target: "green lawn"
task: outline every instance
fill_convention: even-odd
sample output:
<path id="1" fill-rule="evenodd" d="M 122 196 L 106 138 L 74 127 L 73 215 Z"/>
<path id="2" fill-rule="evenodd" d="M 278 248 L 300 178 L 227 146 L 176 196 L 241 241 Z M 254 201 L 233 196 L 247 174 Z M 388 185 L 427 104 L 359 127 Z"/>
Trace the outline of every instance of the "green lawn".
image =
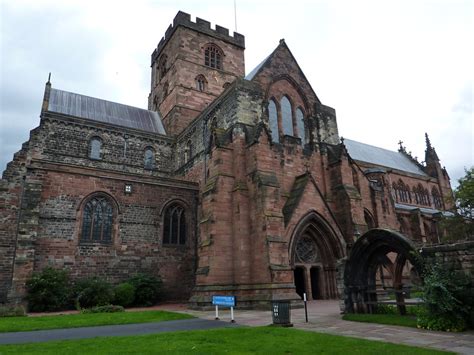
<path id="1" fill-rule="evenodd" d="M 194 318 L 195 317 L 189 315 L 162 311 L 145 311 L 141 312 L 127 312 L 105 313 L 77 314 L 67 315 L 32 317 L 4 317 L 0 318 L 0 333 L 3 332 L 29 331 L 34 330 L 64 328 L 70 328 L 91 326 L 123 324 L 157 322 L 163 321 Z"/>
<path id="2" fill-rule="evenodd" d="M 408 315 L 403 316 L 396 314 L 345 314 L 342 319 L 350 321 L 362 322 L 383 324 L 404 326 L 409 327 L 417 327 L 417 322 L 416 317 Z"/>
<path id="3" fill-rule="evenodd" d="M 293 329 L 286 329 L 271 327 L 261 327 L 257 328 L 237 328 L 165 333 L 139 336 L 117 337 L 112 337 L 18 345 L 10 345 L 0 346 L 0 354 L 97 354 L 120 353 L 170 353 L 181 354 L 186 353 L 219 354 L 225 353 L 236 354 L 313 354 L 317 353 L 334 354 L 428 354 L 444 353 L 429 349 L 419 348 L 333 335 L 324 334 Z"/>

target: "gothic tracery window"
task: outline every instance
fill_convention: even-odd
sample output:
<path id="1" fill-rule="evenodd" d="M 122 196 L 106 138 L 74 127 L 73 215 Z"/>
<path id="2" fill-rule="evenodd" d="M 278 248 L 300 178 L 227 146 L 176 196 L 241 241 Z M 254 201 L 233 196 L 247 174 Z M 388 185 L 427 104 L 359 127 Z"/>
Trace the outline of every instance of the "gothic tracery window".
<path id="1" fill-rule="evenodd" d="M 222 69 L 222 60 L 223 54 L 221 50 L 216 45 L 210 44 L 205 48 L 204 55 L 204 64 L 209 67 L 217 69 Z"/>
<path id="2" fill-rule="evenodd" d="M 313 263 L 318 261 L 319 257 L 318 248 L 315 241 L 311 236 L 307 235 L 303 235 L 297 240 L 295 250 L 296 257 L 296 261 L 302 263 Z"/>
<path id="3" fill-rule="evenodd" d="M 108 198 L 102 195 L 98 195 L 88 200 L 84 206 L 83 211 L 82 223 L 81 242 L 87 242 L 110 243 L 112 240 L 113 214 L 113 208 L 111 203 Z"/>
<path id="4" fill-rule="evenodd" d="M 186 241 L 186 230 L 185 209 L 179 204 L 175 203 L 167 207 L 164 215 L 163 238 L 163 244 L 174 245 L 185 245 Z"/>
<path id="5" fill-rule="evenodd" d="M 411 203 L 411 196 L 409 186 L 404 183 L 400 178 L 397 183 L 392 183 L 392 187 L 394 191 L 395 198 L 397 202 Z"/>
<path id="6" fill-rule="evenodd" d="M 415 196 L 415 200 L 416 204 L 428 206 L 430 205 L 428 190 L 425 188 L 420 184 L 417 185 L 417 186 L 413 188 L 413 192 Z"/>
<path id="7" fill-rule="evenodd" d="M 434 207 L 437 209 L 441 209 L 443 208 L 441 196 L 437 188 L 433 186 L 432 191 L 432 196 Z"/>

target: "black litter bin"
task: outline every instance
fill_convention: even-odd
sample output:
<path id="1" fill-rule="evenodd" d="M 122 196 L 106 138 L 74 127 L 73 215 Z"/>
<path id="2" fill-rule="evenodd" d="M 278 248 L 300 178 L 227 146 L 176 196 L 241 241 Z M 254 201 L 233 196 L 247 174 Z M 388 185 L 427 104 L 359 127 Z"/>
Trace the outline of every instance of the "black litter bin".
<path id="1" fill-rule="evenodd" d="M 272 301 L 272 314 L 273 324 L 276 325 L 280 326 L 289 327 L 293 326 L 291 323 L 291 319 L 290 317 L 291 313 L 290 302 L 288 301 Z"/>

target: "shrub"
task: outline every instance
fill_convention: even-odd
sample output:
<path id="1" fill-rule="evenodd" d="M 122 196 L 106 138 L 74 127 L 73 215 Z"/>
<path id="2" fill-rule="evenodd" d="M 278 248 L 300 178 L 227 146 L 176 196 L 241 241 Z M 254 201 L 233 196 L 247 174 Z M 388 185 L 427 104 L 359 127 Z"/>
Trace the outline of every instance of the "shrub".
<path id="1" fill-rule="evenodd" d="M 119 305 L 105 305 L 103 306 L 99 306 L 91 308 L 81 310 L 81 313 L 85 314 L 94 313 L 108 313 L 123 312 L 125 311 L 124 307 L 123 307 Z"/>
<path id="2" fill-rule="evenodd" d="M 150 306 L 155 304 L 158 300 L 159 295 L 162 283 L 160 279 L 152 275 L 140 273 L 133 277 L 127 281 L 135 287 L 135 298 L 133 304 L 137 306 Z"/>
<path id="3" fill-rule="evenodd" d="M 423 297 L 425 302 L 424 306 L 418 313 L 418 327 L 434 330 L 461 331 L 465 329 L 474 309 L 472 297 L 474 296 L 470 279 L 465 275 L 461 273 L 456 273 L 451 271 L 439 264 L 427 264 L 424 276 Z"/>
<path id="4" fill-rule="evenodd" d="M 51 311 L 62 310 L 67 308 L 70 298 L 70 291 L 69 278 L 67 272 L 63 270 L 59 270 L 48 267 L 38 273 L 34 273 L 32 277 L 26 282 L 27 292 L 27 299 L 29 303 L 29 309 L 32 311 Z"/>
<path id="5" fill-rule="evenodd" d="M 91 278 L 84 279 L 76 281 L 75 290 L 75 303 L 77 309 L 108 305 L 112 302 L 114 295 L 112 287 L 109 283 L 102 279 L 97 277 L 93 277 Z"/>
<path id="6" fill-rule="evenodd" d="M 25 308 L 23 306 L 19 305 L 17 306 L 0 306 L 0 317 L 11 317 L 22 316 L 26 316 Z"/>
<path id="7" fill-rule="evenodd" d="M 397 314 L 399 313 L 397 307 L 394 305 L 382 304 L 378 304 L 376 309 L 376 313 L 379 314 Z"/>
<path id="8" fill-rule="evenodd" d="M 417 327 L 426 329 L 431 330 L 436 330 L 456 332 L 462 331 L 466 329 L 466 322 L 463 317 L 458 314 L 446 314 L 436 315 L 429 312 L 427 308 L 420 308 L 417 315 Z"/>
<path id="9" fill-rule="evenodd" d="M 134 302 L 135 296 L 135 287 L 131 283 L 125 282 L 120 284 L 115 287 L 114 292 L 115 294 L 113 303 L 124 307 L 130 306 Z"/>

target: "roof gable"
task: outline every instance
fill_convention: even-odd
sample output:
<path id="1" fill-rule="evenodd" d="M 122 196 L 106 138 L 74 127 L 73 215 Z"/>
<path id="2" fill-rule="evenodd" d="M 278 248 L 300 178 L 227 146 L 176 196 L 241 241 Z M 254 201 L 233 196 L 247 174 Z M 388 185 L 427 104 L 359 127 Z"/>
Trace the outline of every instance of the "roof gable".
<path id="1" fill-rule="evenodd" d="M 283 77 L 288 77 L 297 83 L 310 103 L 321 103 L 295 58 L 283 39 L 281 39 L 279 44 L 272 53 L 268 56 L 245 77 L 246 80 L 258 82 L 263 87 L 268 89 L 273 82 L 282 78 Z"/>

